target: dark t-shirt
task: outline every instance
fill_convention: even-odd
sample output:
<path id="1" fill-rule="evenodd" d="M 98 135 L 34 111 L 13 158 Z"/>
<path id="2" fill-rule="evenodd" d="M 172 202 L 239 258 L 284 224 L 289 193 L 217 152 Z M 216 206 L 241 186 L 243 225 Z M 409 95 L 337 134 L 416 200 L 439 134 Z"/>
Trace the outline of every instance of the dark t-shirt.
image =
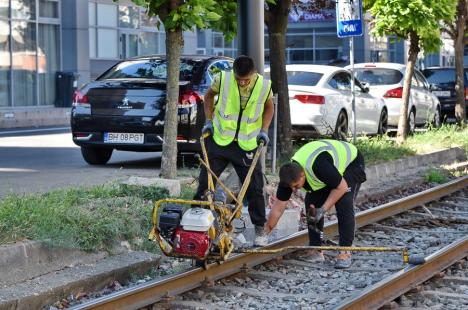
<path id="1" fill-rule="evenodd" d="M 340 183 L 342 179 L 342 176 L 333 164 L 333 160 L 330 154 L 326 152 L 321 152 L 317 157 L 313 164 L 312 169 L 317 178 L 324 183 L 325 183 L 328 188 L 337 188 Z M 278 186 L 276 195 L 279 200 L 284 201 L 288 201 L 292 194 L 292 189 L 289 187 Z M 303 188 L 307 191 L 312 191 L 312 190 L 306 179 L 306 181 Z"/>

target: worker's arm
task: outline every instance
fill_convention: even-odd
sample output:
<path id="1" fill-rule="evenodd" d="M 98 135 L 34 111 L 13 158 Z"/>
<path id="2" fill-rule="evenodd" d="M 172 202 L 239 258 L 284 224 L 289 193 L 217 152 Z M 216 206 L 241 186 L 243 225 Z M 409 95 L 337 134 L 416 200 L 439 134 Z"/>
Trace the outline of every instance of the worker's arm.
<path id="1" fill-rule="evenodd" d="M 272 97 L 269 97 L 265 103 L 262 122 L 262 130 L 266 132 L 268 132 L 269 127 L 272 119 L 273 117 L 274 110 L 274 106 L 273 102 Z"/>
<path id="2" fill-rule="evenodd" d="M 206 93 L 205 92 L 204 99 L 204 107 L 205 119 L 207 120 L 211 120 L 213 119 L 214 103 L 214 99 L 216 95 L 216 94 L 210 87 Z"/>
<path id="3" fill-rule="evenodd" d="M 348 189 L 348 185 L 345 179 L 343 178 L 342 177 L 341 181 L 337 187 L 331 190 L 326 200 L 323 204 L 322 207 L 325 212 L 326 212 L 331 209 L 331 207 L 335 205 L 336 202 L 346 193 Z"/>
<path id="4" fill-rule="evenodd" d="M 271 233 L 271 232 L 275 227 L 283 214 L 285 209 L 286 209 L 287 203 L 289 201 L 282 201 L 278 199 L 276 197 L 272 199 L 271 198 L 270 205 L 271 209 L 266 223 L 265 226 L 265 230 L 267 234 Z"/>

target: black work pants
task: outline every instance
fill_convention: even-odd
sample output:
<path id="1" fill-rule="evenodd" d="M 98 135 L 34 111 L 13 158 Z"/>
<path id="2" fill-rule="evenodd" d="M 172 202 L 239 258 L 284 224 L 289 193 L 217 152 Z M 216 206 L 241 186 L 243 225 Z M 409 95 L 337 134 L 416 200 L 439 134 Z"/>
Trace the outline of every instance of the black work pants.
<path id="1" fill-rule="evenodd" d="M 233 142 L 226 146 L 220 146 L 216 144 L 211 136 L 205 140 L 209 160 L 210 168 L 218 177 L 222 173 L 229 163 L 232 164 L 240 180 L 241 184 L 243 184 L 253 160 L 256 150 L 249 151 L 245 151 L 240 148 L 237 142 Z M 253 172 L 249 186 L 246 193 L 246 197 L 248 201 L 248 209 L 251 221 L 254 225 L 263 226 L 266 221 L 265 214 L 265 202 L 263 192 L 264 185 L 260 162 L 258 162 Z M 199 178 L 199 185 L 196 193 L 194 197 L 195 200 L 201 200 L 208 187 L 207 173 L 206 168 L 202 165 Z"/>
<path id="2" fill-rule="evenodd" d="M 335 204 L 336 213 L 338 221 L 339 239 L 339 246 L 352 246 L 354 238 L 355 228 L 355 220 L 354 203 L 358 193 L 361 184 L 366 180 L 363 156 L 359 152 L 357 157 L 347 168 L 344 173 L 343 177 L 346 181 L 348 185 L 348 190 Z M 312 203 L 317 208 L 321 207 L 328 197 L 332 188 L 326 187 L 317 191 L 307 192 L 305 199 L 305 205 L 306 211 Z M 312 246 L 322 246 L 323 236 L 324 218 L 320 222 L 315 225 L 315 230 L 309 223 L 308 227 L 309 237 L 309 244 Z"/>

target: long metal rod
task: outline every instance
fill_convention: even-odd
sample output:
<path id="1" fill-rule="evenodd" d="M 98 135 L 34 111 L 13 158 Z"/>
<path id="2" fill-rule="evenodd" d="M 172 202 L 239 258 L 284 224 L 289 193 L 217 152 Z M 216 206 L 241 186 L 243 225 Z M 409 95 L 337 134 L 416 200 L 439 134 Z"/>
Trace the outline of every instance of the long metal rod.
<path id="1" fill-rule="evenodd" d="M 468 256 L 468 235 L 462 238 L 425 258 L 426 264 L 415 266 L 409 266 L 396 274 L 391 276 L 364 290 L 359 296 L 346 300 L 334 309 L 377 309 L 389 302 L 400 296 L 413 287 L 429 279 L 435 274 L 447 268 L 456 262 Z"/>
<path id="2" fill-rule="evenodd" d="M 146 306 L 157 302 L 165 298 L 177 295 L 200 286 L 209 281 L 214 281 L 220 279 L 265 262 L 284 255 L 289 252 L 284 252 L 277 254 L 244 254 L 234 255 L 224 262 L 210 264 L 206 270 L 202 268 L 193 269 L 184 273 L 152 281 L 136 287 L 90 301 L 77 306 L 71 309 L 133 309 Z M 356 221 L 357 227 L 361 227 L 416 207 L 424 203 L 438 199 L 468 186 L 468 175 L 409 197 L 400 199 L 394 202 L 356 214 Z M 272 249 L 290 246 L 299 246 L 308 244 L 308 231 L 302 231 L 270 244 L 263 249 Z M 329 238 L 338 234 L 337 221 L 326 223 L 323 233 Z"/>
<path id="3" fill-rule="evenodd" d="M 273 130 L 273 134 L 272 155 L 272 161 L 271 170 L 274 175 L 276 172 L 276 167 L 277 147 L 277 128 L 278 100 L 278 94 L 273 95 L 274 109 L 274 115 Z"/>

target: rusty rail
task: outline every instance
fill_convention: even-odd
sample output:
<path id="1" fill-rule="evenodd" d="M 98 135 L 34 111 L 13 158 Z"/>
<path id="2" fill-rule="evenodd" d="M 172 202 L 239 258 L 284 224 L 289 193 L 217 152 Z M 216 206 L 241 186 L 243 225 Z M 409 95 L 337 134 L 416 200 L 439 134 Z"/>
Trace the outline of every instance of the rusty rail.
<path id="1" fill-rule="evenodd" d="M 78 305 L 71 309 L 134 309 L 144 307 L 165 299 L 169 299 L 174 296 L 242 271 L 280 256 L 285 256 L 288 252 L 276 254 L 246 254 L 234 255 L 225 262 L 209 264 L 207 269 L 198 268 L 179 274 L 155 280 Z M 406 211 L 455 192 L 468 186 L 468 176 L 464 176 L 450 182 L 398 200 L 356 214 L 356 227 L 362 227 L 386 218 Z M 307 231 L 302 231 L 270 244 L 264 249 L 273 249 L 287 246 L 304 245 L 309 241 Z M 338 234 L 337 221 L 327 223 L 323 231 L 328 238 Z"/>

